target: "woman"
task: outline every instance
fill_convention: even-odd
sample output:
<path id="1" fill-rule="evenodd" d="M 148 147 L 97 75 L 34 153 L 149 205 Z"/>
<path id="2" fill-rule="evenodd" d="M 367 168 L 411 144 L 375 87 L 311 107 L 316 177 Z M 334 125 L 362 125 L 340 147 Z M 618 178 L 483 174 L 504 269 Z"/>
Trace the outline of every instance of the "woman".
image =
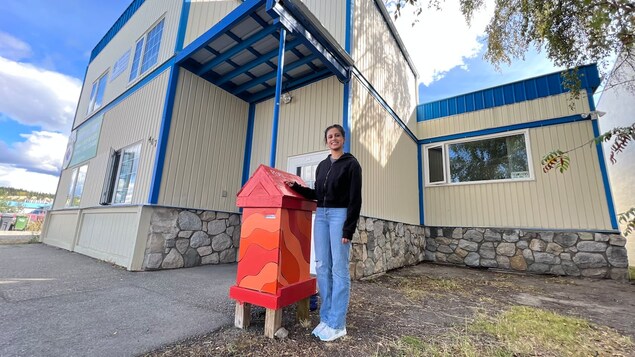
<path id="1" fill-rule="evenodd" d="M 324 142 L 330 150 L 330 155 L 317 166 L 316 173 L 315 189 L 302 186 L 295 182 L 286 183 L 295 191 L 310 199 L 317 199 L 317 207 L 314 229 L 314 241 L 318 289 L 322 303 L 320 310 L 320 322 L 312 333 L 323 341 L 331 341 L 346 335 L 346 316 L 349 302 L 350 288 L 349 260 L 351 241 L 357 225 L 361 207 L 361 188 L 362 182 L 361 167 L 353 155 L 344 152 L 345 132 L 341 125 L 334 124 L 325 129 Z"/>

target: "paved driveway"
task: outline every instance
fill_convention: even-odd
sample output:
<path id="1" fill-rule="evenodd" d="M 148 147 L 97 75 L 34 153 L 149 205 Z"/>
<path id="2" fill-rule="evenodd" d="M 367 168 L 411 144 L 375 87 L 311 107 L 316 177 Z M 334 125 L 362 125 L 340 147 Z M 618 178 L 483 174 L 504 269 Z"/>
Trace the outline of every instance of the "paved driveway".
<path id="1" fill-rule="evenodd" d="M 236 265 L 207 266 L 185 269 L 149 272 L 128 272 L 116 266 L 74 253 L 41 244 L 0 246 L 0 356 L 125 356 L 136 355 L 192 336 L 204 334 L 233 322 L 233 304 L 228 297 L 228 291 L 235 278 Z"/>

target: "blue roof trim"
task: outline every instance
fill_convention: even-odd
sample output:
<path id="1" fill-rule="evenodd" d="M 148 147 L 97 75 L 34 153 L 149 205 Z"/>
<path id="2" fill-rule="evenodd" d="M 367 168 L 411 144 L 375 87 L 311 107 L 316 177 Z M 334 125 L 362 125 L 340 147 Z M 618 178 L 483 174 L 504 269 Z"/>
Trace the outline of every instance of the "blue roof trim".
<path id="1" fill-rule="evenodd" d="M 457 96 L 433 102 L 417 105 L 417 118 L 418 122 L 491 108 L 561 94 L 569 91 L 563 85 L 562 71 L 524 80 Z M 593 93 L 601 83 L 596 63 L 578 68 L 581 82 L 581 89 Z"/>
<path id="2" fill-rule="evenodd" d="M 583 117 L 577 113 L 576 115 L 537 121 L 492 128 L 455 134 L 425 139 L 419 141 L 420 144 L 428 144 L 447 141 L 451 140 L 467 138 L 493 134 L 516 130 L 531 128 L 550 126 L 581 121 L 590 120 L 588 117 Z"/>
<path id="3" fill-rule="evenodd" d="M 132 17 L 145 1 L 146 0 L 133 0 L 132 2 L 115 23 L 98 43 L 92 51 L 89 62 L 90 64 L 108 44 L 130 19 Z"/>

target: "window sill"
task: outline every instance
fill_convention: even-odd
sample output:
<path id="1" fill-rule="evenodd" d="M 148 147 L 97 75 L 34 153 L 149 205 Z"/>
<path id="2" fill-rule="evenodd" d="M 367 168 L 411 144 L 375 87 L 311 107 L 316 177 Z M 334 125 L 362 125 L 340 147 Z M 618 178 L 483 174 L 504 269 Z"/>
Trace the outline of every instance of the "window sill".
<path id="1" fill-rule="evenodd" d="M 519 179 L 510 179 L 498 180 L 476 181 L 467 182 L 451 183 L 444 183 L 434 184 L 426 183 L 424 186 L 425 188 L 444 187 L 460 186 L 471 185 L 482 185 L 493 184 L 516 183 L 520 183 L 536 181 L 535 177 L 529 177 L 531 178 Z"/>

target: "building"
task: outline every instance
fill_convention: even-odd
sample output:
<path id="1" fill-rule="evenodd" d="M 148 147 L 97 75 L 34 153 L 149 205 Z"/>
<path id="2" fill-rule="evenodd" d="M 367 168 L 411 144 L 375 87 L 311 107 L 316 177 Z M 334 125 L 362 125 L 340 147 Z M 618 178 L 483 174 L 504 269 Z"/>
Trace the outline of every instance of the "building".
<path id="1" fill-rule="evenodd" d="M 610 213 L 612 205 L 599 154 L 584 156 L 584 167 L 574 170 L 569 178 L 542 177 L 536 158 L 544 148 L 580 141 L 593 131 L 594 122 L 579 114 L 591 112 L 590 93 L 598 86 L 595 66 L 586 67 L 587 91 L 571 110 L 557 75 L 551 75 L 417 107 L 417 73 L 381 0 L 283 0 L 211 1 L 135 0 L 92 52 L 54 205 L 45 227 L 44 242 L 112 262 L 132 270 L 175 268 L 235 261 L 240 232 L 240 211 L 235 207 L 236 192 L 261 163 L 297 174 L 311 183 L 314 167 L 326 156 L 321 131 L 331 123 L 340 123 L 348 130 L 347 147 L 359 160 L 364 172 L 362 216 L 353 243 L 351 270 L 355 279 L 428 259 L 472 266 L 491 266 L 544 273 L 620 277 L 625 271 L 616 251 L 623 247 Z M 510 158 L 508 177 L 492 182 L 456 182 L 447 157 L 461 143 L 486 139 L 504 143 L 526 155 Z M 572 195 L 559 197 L 556 186 L 574 188 Z"/>
<path id="2" fill-rule="evenodd" d="M 635 111 L 635 87 L 631 84 L 635 76 L 635 70 L 624 61 L 623 65 L 617 66 L 604 87 L 597 105 L 599 111 L 606 113 L 598 120 L 601 132 L 605 132 L 617 127 L 626 127 L 635 125 L 634 115 Z M 614 197 L 615 212 L 619 214 L 628 211 L 635 206 L 635 147 L 631 144 L 615 155 L 616 164 L 609 164 L 612 141 L 604 144 L 605 159 L 608 164 L 608 171 Z M 635 266 L 635 237 L 633 232 L 627 239 L 627 249 L 629 253 L 629 262 L 631 266 Z M 623 232 L 626 227 L 623 223 L 618 222 Z"/>

